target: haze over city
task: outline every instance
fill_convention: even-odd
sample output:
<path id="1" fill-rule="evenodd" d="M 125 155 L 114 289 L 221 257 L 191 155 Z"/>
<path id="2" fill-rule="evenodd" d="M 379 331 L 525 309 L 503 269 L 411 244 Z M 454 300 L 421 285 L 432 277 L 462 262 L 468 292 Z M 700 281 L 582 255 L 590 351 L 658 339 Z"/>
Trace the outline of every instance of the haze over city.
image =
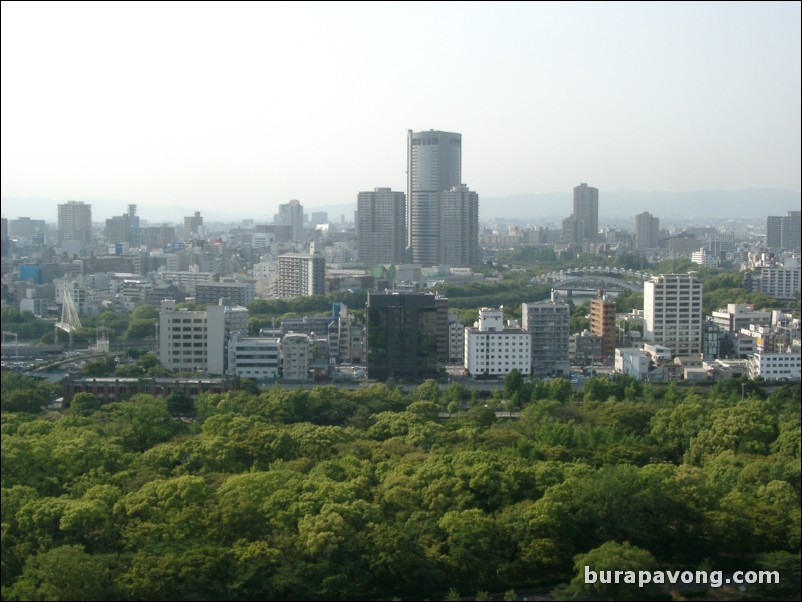
<path id="1" fill-rule="evenodd" d="M 668 191 L 765 189 L 800 191 L 800 3 L 579 4 L 575 3 L 381 3 L 225 3 L 53 3 L 2 3 L 2 214 L 55 220 L 56 204 L 68 200 L 112 199 L 139 205 L 141 214 L 159 219 L 159 207 L 172 206 L 238 217 L 270 219 L 280 203 L 296 198 L 309 208 L 354 203 L 358 192 L 380 186 L 406 191 L 406 130 L 452 130 L 464 136 L 462 179 L 484 199 L 531 193 L 569 193 L 579 182 L 588 182 L 602 191 Z M 542 202 L 532 213 L 566 213 Z M 95 210 L 96 220 L 113 215 Z"/>

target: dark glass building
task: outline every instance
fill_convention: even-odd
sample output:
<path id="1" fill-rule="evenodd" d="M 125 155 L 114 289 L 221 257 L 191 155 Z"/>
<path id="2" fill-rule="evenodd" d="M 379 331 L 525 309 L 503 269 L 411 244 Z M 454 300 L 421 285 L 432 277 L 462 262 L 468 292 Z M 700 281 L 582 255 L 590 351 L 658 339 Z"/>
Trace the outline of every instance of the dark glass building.
<path id="1" fill-rule="evenodd" d="M 368 319 L 367 329 L 368 345 L 368 379 L 386 380 L 391 377 L 415 382 L 438 376 L 447 352 L 447 336 L 444 349 L 441 324 L 447 324 L 448 303 L 432 294 L 422 293 L 389 292 L 369 294 L 367 307 Z"/>

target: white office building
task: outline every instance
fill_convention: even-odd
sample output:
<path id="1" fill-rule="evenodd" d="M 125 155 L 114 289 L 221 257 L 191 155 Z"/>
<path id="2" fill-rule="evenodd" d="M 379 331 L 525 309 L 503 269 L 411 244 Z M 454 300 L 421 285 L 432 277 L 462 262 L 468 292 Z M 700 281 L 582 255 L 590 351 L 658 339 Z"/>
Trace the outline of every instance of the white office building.
<path id="1" fill-rule="evenodd" d="M 273 337 L 247 337 L 240 333 L 232 333 L 228 345 L 228 373 L 259 380 L 275 380 L 279 375 L 281 360 L 281 348 L 280 339 Z"/>
<path id="2" fill-rule="evenodd" d="M 755 353 L 749 357 L 748 370 L 749 374 L 749 378 L 754 379 L 760 377 L 766 380 L 800 380 L 801 356 L 799 353 Z"/>
<path id="3" fill-rule="evenodd" d="M 531 374 L 531 335 L 515 325 L 504 326 L 503 311 L 489 308 L 482 308 L 479 312 L 479 321 L 472 327 L 464 328 L 464 366 L 471 376 L 504 376 L 515 368 L 524 376 Z"/>

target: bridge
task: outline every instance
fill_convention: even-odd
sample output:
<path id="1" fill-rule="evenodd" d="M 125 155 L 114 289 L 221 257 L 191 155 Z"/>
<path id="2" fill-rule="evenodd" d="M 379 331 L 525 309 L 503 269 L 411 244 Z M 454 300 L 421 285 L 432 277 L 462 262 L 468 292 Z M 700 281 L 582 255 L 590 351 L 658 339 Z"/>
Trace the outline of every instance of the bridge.
<path id="1" fill-rule="evenodd" d="M 532 279 L 532 283 L 543 283 L 550 284 L 554 289 L 573 291 L 602 289 L 613 291 L 629 290 L 635 292 L 643 292 L 643 282 L 651 278 L 653 274 L 638 271 L 612 267 L 590 267 L 586 268 L 578 268 L 556 271 L 541 275 Z"/>

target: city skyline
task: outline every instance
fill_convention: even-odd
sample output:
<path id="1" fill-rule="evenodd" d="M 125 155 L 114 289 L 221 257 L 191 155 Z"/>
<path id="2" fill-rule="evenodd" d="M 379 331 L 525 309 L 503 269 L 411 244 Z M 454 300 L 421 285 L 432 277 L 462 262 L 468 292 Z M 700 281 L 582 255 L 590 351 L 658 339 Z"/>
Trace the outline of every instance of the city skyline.
<path id="1" fill-rule="evenodd" d="M 446 4 L 408 5 L 304 4 L 205 4 L 196 6 L 188 27 L 182 5 L 167 2 L 156 9 L 122 4 L 62 3 L 38 11 L 36 4 L 2 3 L 2 198 L 53 199 L 45 213 L 34 201 L 2 207 L 6 217 L 55 215 L 55 202 L 118 198 L 121 206 L 137 203 L 143 216 L 152 208 L 174 205 L 207 213 L 224 208 L 233 214 L 273 216 L 278 206 L 297 198 L 307 208 L 355 202 L 357 192 L 382 187 L 405 190 L 404 136 L 408 129 L 457 131 L 472 141 L 463 166 L 470 187 L 487 199 L 534 192 L 568 191 L 579 182 L 591 182 L 599 189 L 602 208 L 604 191 L 773 188 L 800 191 L 800 9 L 798 3 L 696 4 Z"/>

